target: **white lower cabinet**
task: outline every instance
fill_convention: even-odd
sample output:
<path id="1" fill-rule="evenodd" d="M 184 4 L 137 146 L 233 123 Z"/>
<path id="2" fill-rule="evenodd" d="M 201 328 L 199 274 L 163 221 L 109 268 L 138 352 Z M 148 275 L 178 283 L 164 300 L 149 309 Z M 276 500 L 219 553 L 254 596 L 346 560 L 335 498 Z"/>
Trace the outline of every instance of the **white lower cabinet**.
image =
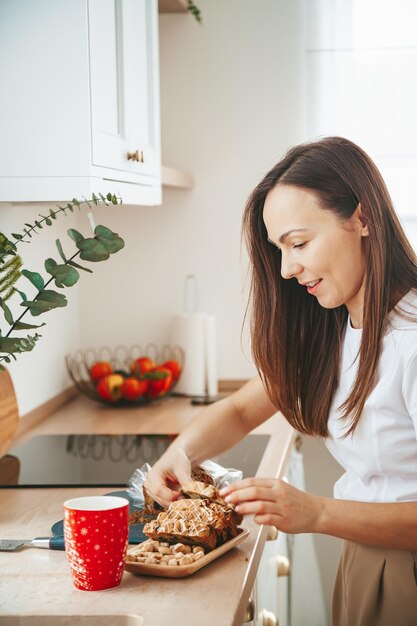
<path id="1" fill-rule="evenodd" d="M 125 204 L 161 204 L 160 108 L 159 94 L 158 19 L 157 0 L 21 0 L 2 0 L 0 4 L 0 135 L 3 141 L 0 156 L 0 201 L 14 202 L 66 200 L 110 192 L 120 194 Z"/>

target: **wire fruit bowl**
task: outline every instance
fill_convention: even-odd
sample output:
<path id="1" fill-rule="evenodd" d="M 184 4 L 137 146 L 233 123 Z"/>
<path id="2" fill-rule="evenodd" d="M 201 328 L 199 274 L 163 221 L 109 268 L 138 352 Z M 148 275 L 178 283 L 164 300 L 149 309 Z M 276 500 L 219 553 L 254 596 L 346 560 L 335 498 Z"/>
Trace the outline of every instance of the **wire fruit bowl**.
<path id="1" fill-rule="evenodd" d="M 96 388 L 99 381 L 94 382 L 90 375 L 91 366 L 98 362 L 109 362 L 114 374 L 121 374 L 124 378 L 137 376 L 131 373 L 131 365 L 136 359 L 148 356 L 158 367 L 168 361 L 177 361 L 182 371 L 184 366 L 185 354 L 181 347 L 166 345 L 160 347 L 152 343 L 143 346 L 136 344 L 129 347 L 120 345 L 113 349 L 106 346 L 96 349 L 90 348 L 65 355 L 65 363 L 70 377 L 79 392 L 91 399 L 107 405 L 116 406 L 138 406 L 145 405 L 165 397 L 171 395 L 178 381 L 180 376 L 171 384 L 168 390 L 155 397 L 145 394 L 133 400 L 122 397 L 116 400 L 107 400 L 100 396 Z"/>

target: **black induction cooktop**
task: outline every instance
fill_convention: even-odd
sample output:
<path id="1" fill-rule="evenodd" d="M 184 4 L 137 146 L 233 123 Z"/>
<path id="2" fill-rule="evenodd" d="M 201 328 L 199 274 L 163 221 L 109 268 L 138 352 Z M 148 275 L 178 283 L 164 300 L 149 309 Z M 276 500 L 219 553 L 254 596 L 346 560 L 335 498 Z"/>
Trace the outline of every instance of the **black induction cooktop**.
<path id="1" fill-rule="evenodd" d="M 3 464 L 0 463 L 0 488 L 57 487 L 125 487 L 134 471 L 145 463 L 154 464 L 168 447 L 175 437 L 174 435 L 41 435 L 33 437 L 8 452 L 7 470 L 2 471 Z M 269 435 L 249 435 L 232 449 L 212 459 L 224 467 L 231 467 L 242 470 L 244 477 L 255 475 L 269 439 Z"/>

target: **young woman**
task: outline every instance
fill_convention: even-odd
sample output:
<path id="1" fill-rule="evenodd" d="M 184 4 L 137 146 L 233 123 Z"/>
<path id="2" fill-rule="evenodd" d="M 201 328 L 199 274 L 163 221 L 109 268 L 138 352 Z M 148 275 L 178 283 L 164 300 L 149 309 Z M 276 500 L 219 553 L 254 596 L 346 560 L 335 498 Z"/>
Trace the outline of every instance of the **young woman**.
<path id="1" fill-rule="evenodd" d="M 324 533 L 345 539 L 334 591 L 333 626 L 409 626 L 417 624 L 417 260 L 397 217 L 383 179 L 368 155 L 347 139 L 333 137 L 295 147 L 263 178 L 248 200 L 243 222 L 253 272 L 250 295 L 252 350 L 259 375 L 234 394 L 202 411 L 154 466 L 147 481 L 148 490 L 163 505 L 178 496 L 178 485 L 190 479 L 190 466 L 234 446 L 240 439 L 278 410 L 300 433 L 323 437 L 330 451 L 346 471 L 335 486 L 334 499 L 315 496 L 301 491 L 280 480 L 248 478 L 225 489 L 223 494 L 243 515 L 254 515 L 256 523 L 272 525 L 287 533 Z"/>

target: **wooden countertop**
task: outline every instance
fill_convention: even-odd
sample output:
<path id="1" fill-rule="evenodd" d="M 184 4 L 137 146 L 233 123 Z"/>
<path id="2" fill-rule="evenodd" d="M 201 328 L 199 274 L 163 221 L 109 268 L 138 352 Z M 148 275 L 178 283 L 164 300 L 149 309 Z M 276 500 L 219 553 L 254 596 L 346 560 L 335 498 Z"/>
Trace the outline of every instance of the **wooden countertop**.
<path id="1" fill-rule="evenodd" d="M 15 553 L 0 552 L 0 625 L 38 626 L 41 622 L 21 619 L 25 616 L 53 616 L 53 626 L 74 623 L 70 616 L 92 616 L 82 620 L 83 626 L 144 624 L 165 626 L 169 624 L 194 625 L 198 619 L 199 626 L 237 626 L 241 624 L 254 581 L 268 531 L 268 527 L 259 527 L 248 517 L 242 525 L 250 531 L 250 536 L 238 547 L 189 577 L 182 579 L 167 579 L 135 576 L 125 571 L 120 588 L 99 592 L 85 592 L 74 589 L 64 551 L 24 548 Z M 105 407 L 78 396 L 29 432 L 17 436 L 13 445 L 36 434 L 153 434 L 177 434 L 201 408 L 191 405 L 189 399 L 179 398 L 167 399 L 148 407 L 123 409 Z M 100 495 L 108 492 L 108 488 L 50 488 L 44 489 L 0 489 L 0 539 L 29 538 L 49 535 L 51 524 L 62 518 L 63 502 L 69 498 L 85 495 Z M 270 434 L 271 437 L 256 475 L 282 477 L 293 437 L 293 430 L 279 413 L 252 432 L 256 434 Z"/>

